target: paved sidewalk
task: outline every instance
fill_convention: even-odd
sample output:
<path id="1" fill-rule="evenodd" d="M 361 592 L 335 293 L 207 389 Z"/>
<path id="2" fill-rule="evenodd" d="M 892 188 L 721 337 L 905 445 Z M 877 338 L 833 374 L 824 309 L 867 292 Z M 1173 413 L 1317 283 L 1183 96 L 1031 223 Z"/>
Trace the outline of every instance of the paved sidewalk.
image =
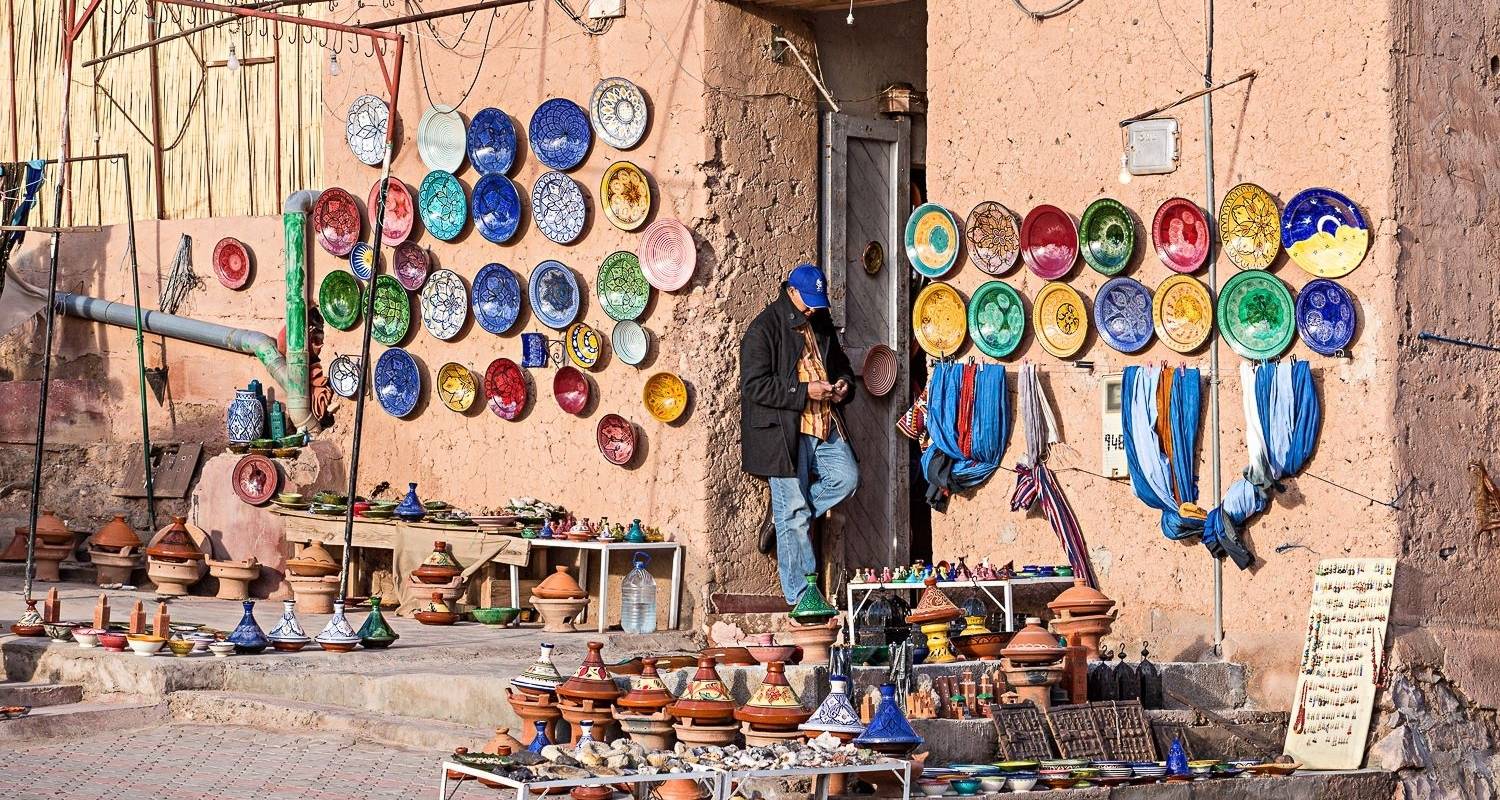
<path id="1" fill-rule="evenodd" d="M 124 731 L 76 739 L 56 739 L 7 747 L 0 755 L 0 796 L 3 800 L 152 798 L 159 800 L 401 800 L 434 796 L 437 791 L 439 754 L 408 751 L 331 735 L 295 736 L 244 727 L 174 724 L 147 730 Z"/>

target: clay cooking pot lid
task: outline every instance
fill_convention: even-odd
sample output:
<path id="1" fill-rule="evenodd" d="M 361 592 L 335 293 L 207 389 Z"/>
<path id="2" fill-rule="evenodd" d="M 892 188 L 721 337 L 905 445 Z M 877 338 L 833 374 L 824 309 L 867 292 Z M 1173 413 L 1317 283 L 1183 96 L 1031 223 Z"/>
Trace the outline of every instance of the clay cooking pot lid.
<path id="1" fill-rule="evenodd" d="M 555 567 L 555 572 L 539 583 L 532 591 L 535 596 L 545 599 L 576 599 L 587 598 L 587 594 L 569 573 L 567 567 L 559 565 Z"/>
<path id="2" fill-rule="evenodd" d="M 125 520 L 122 515 L 116 515 L 112 520 L 101 527 L 92 537 L 92 545 L 99 548 L 107 549 L 138 548 L 142 543 L 138 535 Z"/>
<path id="3" fill-rule="evenodd" d="M 156 542 L 147 548 L 147 556 L 183 561 L 204 559 L 204 554 L 200 551 L 186 527 L 184 517 L 174 517 L 172 524 Z"/>
<path id="4" fill-rule="evenodd" d="M 676 699 L 665 686 L 658 673 L 656 666 L 657 660 L 653 658 L 644 658 L 642 673 L 632 681 L 632 689 L 617 700 L 615 705 L 628 709 L 638 710 L 648 713 L 653 713 L 669 705 Z"/>
<path id="5" fill-rule="evenodd" d="M 1073 586 L 1060 593 L 1047 607 L 1054 611 L 1068 610 L 1086 613 L 1104 613 L 1115 605 L 1115 601 L 1105 595 L 1097 589 L 1090 587 L 1085 579 L 1077 578 Z"/>
<path id="6" fill-rule="evenodd" d="M 556 689 L 560 698 L 578 701 L 589 700 L 611 704 L 623 693 L 609 675 L 601 654 L 603 642 L 587 642 L 588 652 L 576 673 Z"/>
<path id="7" fill-rule="evenodd" d="M 667 708 L 667 712 L 673 717 L 707 723 L 726 722 L 732 719 L 735 710 L 732 698 L 715 668 L 716 658 L 711 655 L 701 655 L 698 661 L 698 668 L 688 687 L 679 700 Z"/>
<path id="8" fill-rule="evenodd" d="M 1003 656 L 1013 661 L 1029 663 L 1039 663 L 1058 660 L 1066 653 L 1065 648 L 1060 645 L 1056 636 L 1042 628 L 1038 618 L 1027 618 L 1027 625 L 1012 638 L 1008 646 L 1001 651 Z"/>
<path id="9" fill-rule="evenodd" d="M 737 709 L 734 716 L 738 720 L 769 729 L 784 729 L 794 727 L 811 717 L 812 712 L 803 708 L 797 695 L 786 679 L 783 662 L 773 661 L 767 665 L 766 676 L 745 705 Z"/>
<path id="10" fill-rule="evenodd" d="M 924 582 L 926 587 L 915 609 L 905 619 L 908 624 L 923 624 L 950 621 L 963 616 L 962 610 L 951 601 L 942 590 L 937 588 L 935 578 L 929 576 Z"/>

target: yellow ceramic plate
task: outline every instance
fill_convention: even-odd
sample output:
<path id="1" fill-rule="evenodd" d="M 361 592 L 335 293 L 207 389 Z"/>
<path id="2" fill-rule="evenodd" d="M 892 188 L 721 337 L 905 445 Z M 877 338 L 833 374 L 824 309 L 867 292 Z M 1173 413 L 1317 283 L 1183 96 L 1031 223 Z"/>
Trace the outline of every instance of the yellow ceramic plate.
<path id="1" fill-rule="evenodd" d="M 1153 295 L 1153 319 L 1156 335 L 1172 350 L 1182 353 L 1192 352 L 1204 344 L 1213 330 L 1214 306 L 1206 286 L 1190 275 L 1174 275 L 1161 283 Z"/>
<path id="2" fill-rule="evenodd" d="M 687 388 L 681 378 L 671 372 L 660 372 L 650 376 L 643 389 L 643 403 L 650 414 L 659 421 L 670 423 L 679 418 L 687 407 Z"/>
<path id="3" fill-rule="evenodd" d="M 571 361 L 580 368 L 589 369 L 597 363 L 600 355 L 602 344 L 601 338 L 596 330 L 584 323 L 575 323 L 567 329 L 566 336 L 567 349 Z"/>
<path id="4" fill-rule="evenodd" d="M 940 358 L 953 356 L 963 345 L 967 332 L 966 302 L 957 290 L 947 283 L 935 282 L 925 287 L 919 294 L 914 304 L 912 316 L 914 333 L 919 345 L 930 355 Z"/>
<path id="5" fill-rule="evenodd" d="M 1230 189 L 1221 202 L 1218 219 L 1220 245 L 1231 262 L 1241 269 L 1268 269 L 1275 260 L 1281 248 L 1280 211 L 1273 197 L 1264 188 L 1252 183 L 1243 183 Z"/>
<path id="6" fill-rule="evenodd" d="M 473 373 L 467 366 L 453 362 L 443 364 L 438 373 L 436 391 L 443 404 L 451 410 L 462 413 L 468 411 L 472 406 L 478 394 L 478 383 Z"/>
<path id="7" fill-rule="evenodd" d="M 1038 341 L 1047 352 L 1059 358 L 1068 358 L 1078 353 L 1086 340 L 1089 327 L 1088 312 L 1083 298 L 1069 285 L 1059 282 L 1050 282 L 1044 286 L 1034 300 L 1033 311 L 1033 331 Z"/>
<path id="8" fill-rule="evenodd" d="M 606 218 L 614 225 L 622 230 L 631 231 L 638 229 L 645 223 L 651 207 L 651 193 L 645 173 L 630 161 L 617 161 L 606 170 L 601 181 L 600 197 L 602 210 Z"/>

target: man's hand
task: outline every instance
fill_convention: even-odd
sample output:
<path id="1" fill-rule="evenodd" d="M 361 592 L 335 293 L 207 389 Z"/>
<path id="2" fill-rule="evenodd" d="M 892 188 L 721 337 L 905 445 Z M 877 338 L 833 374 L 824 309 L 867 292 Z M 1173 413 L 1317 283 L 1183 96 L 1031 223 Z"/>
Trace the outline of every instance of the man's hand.
<path id="1" fill-rule="evenodd" d="M 842 403 L 851 390 L 847 380 L 842 378 L 832 385 L 832 398 L 835 403 Z"/>
<path id="2" fill-rule="evenodd" d="M 807 384 L 807 398 L 820 401 L 833 399 L 835 396 L 835 387 L 831 384 L 825 381 L 812 381 Z"/>

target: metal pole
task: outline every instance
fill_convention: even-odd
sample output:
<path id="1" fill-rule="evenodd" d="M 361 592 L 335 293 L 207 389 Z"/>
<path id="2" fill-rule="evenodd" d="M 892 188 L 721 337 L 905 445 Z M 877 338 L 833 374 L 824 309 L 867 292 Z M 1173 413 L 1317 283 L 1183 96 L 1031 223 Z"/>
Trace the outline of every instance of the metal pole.
<path id="1" fill-rule="evenodd" d="M 1223 496 L 1223 480 L 1221 466 L 1220 387 L 1219 341 L 1215 333 L 1210 351 L 1210 372 L 1211 476 L 1213 488 L 1212 506 L 1221 503 Z M 1215 190 L 1212 93 L 1204 93 L 1203 98 L 1205 165 L 1205 211 L 1212 229 L 1216 210 Z M 1221 657 L 1224 636 L 1223 579 L 1223 561 L 1215 557 L 1212 561 L 1213 589 L 1213 653 Z M 1205 42 L 1203 78 L 1205 87 L 1211 87 L 1213 69 L 1212 58 L 1214 23 L 1214 0 L 1205 0 Z M 1219 253 L 1214 251 L 1209 260 L 1209 282 L 1211 295 L 1218 297 L 1217 260 Z"/>
<path id="2" fill-rule="evenodd" d="M 154 216 L 158 221 L 166 218 L 164 164 L 164 155 L 162 138 L 160 77 L 159 72 L 159 55 L 157 47 L 151 47 L 148 60 L 151 121 L 152 170 L 154 203 Z M 159 35 L 160 30 L 159 11 L 153 0 L 146 0 L 148 35 L 154 41 Z"/>
<path id="3" fill-rule="evenodd" d="M 478 11 L 527 3 L 532 0 L 488 0 L 481 2 L 439 10 L 425 12 L 373 22 L 363 27 L 374 30 L 388 28 L 410 23 L 426 21 L 456 15 L 472 13 Z"/>
<path id="4" fill-rule="evenodd" d="M 135 340 L 138 364 L 138 384 L 142 433 L 144 481 L 149 526 L 148 530 L 154 531 L 158 528 L 155 512 L 154 483 L 152 461 L 152 448 L 147 397 L 146 368 L 144 354 L 143 314 L 141 305 L 139 271 L 135 230 L 135 219 L 133 201 L 133 179 L 127 154 L 120 154 L 119 159 L 125 174 L 125 200 L 127 216 L 127 248 L 132 280 L 135 309 Z"/>

